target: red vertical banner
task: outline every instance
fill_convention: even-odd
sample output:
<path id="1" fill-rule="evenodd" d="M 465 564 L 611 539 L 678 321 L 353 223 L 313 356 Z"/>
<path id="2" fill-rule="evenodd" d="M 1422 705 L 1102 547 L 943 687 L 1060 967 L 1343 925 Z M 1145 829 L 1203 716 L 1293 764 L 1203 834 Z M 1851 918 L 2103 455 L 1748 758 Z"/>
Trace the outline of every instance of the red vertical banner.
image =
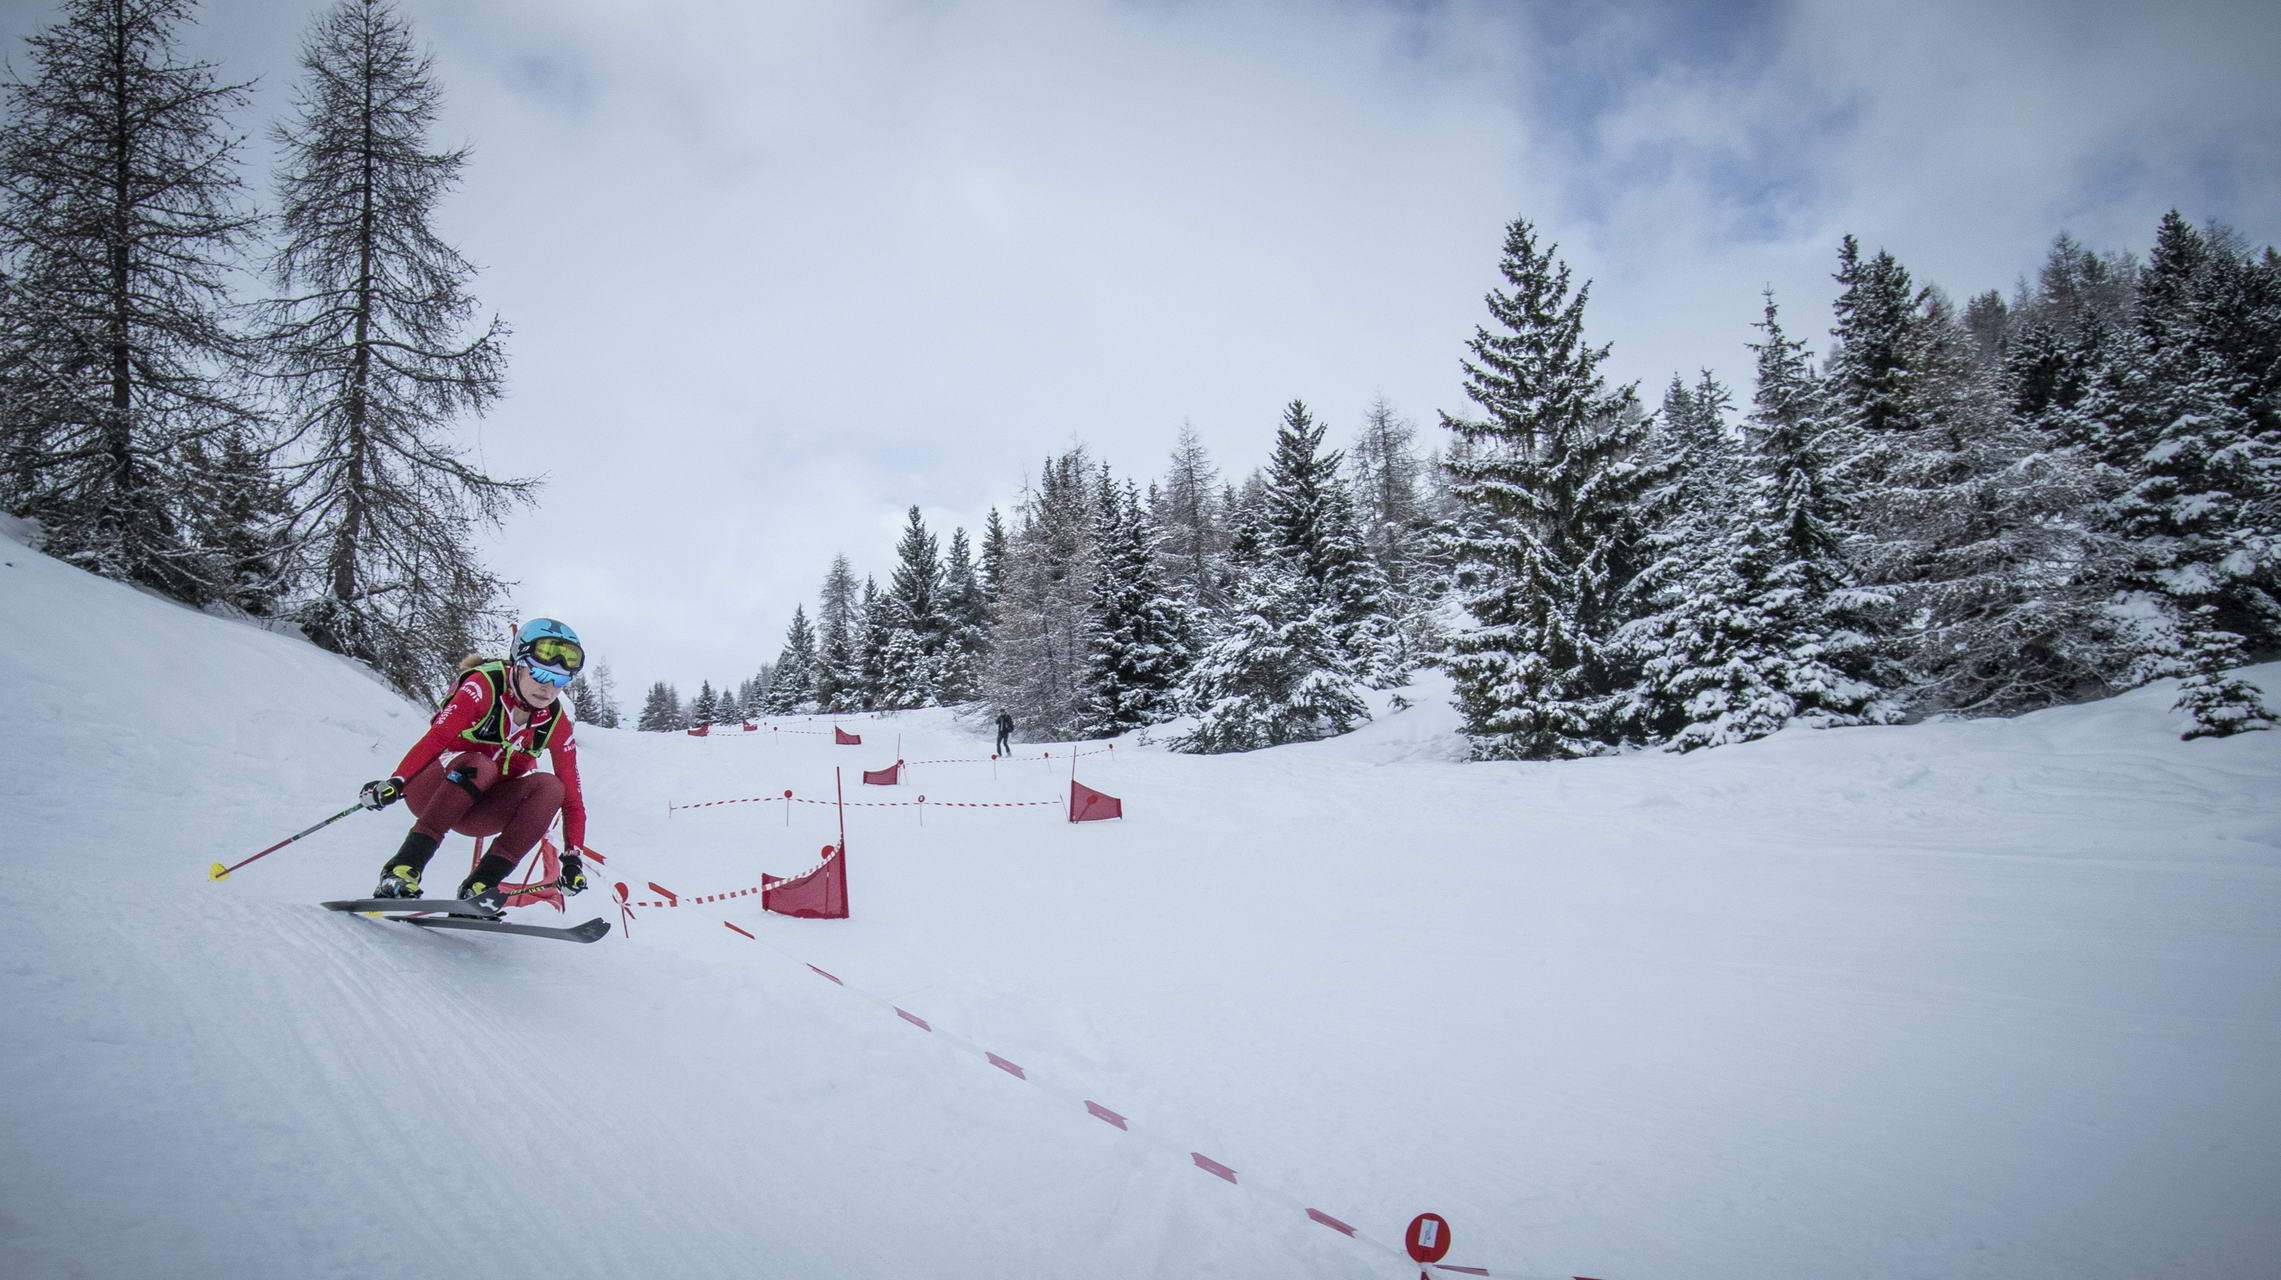
<path id="1" fill-rule="evenodd" d="M 844 851 L 827 845 L 822 851 L 822 862 L 808 873 L 788 879 L 762 875 L 763 910 L 798 917 L 831 919 L 848 918 L 848 910 L 844 870 Z"/>

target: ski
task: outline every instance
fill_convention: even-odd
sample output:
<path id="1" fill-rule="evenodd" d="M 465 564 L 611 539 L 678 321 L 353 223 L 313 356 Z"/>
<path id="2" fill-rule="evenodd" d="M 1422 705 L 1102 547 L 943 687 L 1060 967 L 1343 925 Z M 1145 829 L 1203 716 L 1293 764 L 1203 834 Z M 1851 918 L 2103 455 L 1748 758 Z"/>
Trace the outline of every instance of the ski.
<path id="1" fill-rule="evenodd" d="M 581 943 L 590 943 L 605 937 L 612 925 L 608 920 L 598 917 L 575 926 L 555 927 L 492 919 L 476 919 L 457 916 L 422 916 L 418 917 L 392 917 L 404 923 L 429 928 L 449 928 L 550 938 Z"/>
<path id="2" fill-rule="evenodd" d="M 409 913 L 430 912 L 459 917 L 488 918 L 496 915 L 496 907 L 480 906 L 472 900 L 437 899 L 365 898 L 328 901 L 319 904 L 328 910 L 359 913 Z"/>

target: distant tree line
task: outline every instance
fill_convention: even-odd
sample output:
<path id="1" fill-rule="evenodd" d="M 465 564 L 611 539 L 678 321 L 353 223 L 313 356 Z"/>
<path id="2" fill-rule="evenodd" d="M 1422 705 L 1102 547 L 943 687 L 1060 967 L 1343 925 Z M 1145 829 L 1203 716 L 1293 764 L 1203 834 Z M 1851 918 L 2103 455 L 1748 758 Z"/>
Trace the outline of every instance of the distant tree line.
<path id="1" fill-rule="evenodd" d="M 1046 459 L 1010 517 L 991 511 L 977 553 L 956 529 L 947 557 L 913 506 L 886 588 L 834 560 L 813 622 L 802 606 L 776 659 L 734 688 L 708 685 L 689 709 L 666 684 L 653 685 L 641 727 L 662 729 L 753 714 L 905 708 L 979 700 L 1010 710 L 1028 740 L 1111 735 L 1169 722 L 1175 746 L 1210 753 L 1336 735 L 1367 717 L 1364 689 L 1396 687 L 1421 665 L 1445 668 L 1478 759 L 1560 759 L 1650 745 L 1680 751 L 1752 739 L 1782 728 L 2017 713 L 2179 676 L 2194 736 L 2269 727 L 2272 713 L 2231 669 L 2281 648 L 2281 256 L 2171 213 L 2144 262 L 2058 237 L 2036 278 L 1956 304 L 1886 252 L 1839 244 L 1834 322 L 1819 360 L 1765 296 L 1747 403 L 1711 374 L 1675 375 L 1653 410 L 1600 373 L 1609 351 L 1585 338 L 1583 286 L 1524 219 L 1508 227 L 1495 291 L 1460 364 L 1473 413 L 1442 417 L 1443 445 L 1422 451 L 1414 424 L 1381 399 L 1341 451 L 1302 401 L 1285 408 L 1265 467 L 1225 483 L 1191 428 L 1146 488 L 1078 448 Z"/>
<path id="2" fill-rule="evenodd" d="M 467 289 L 473 268 L 432 230 L 437 203 L 458 183 L 467 153 L 428 147 L 440 92 L 405 23 L 384 0 L 338 0 L 306 29 L 289 114 L 272 130 L 278 156 L 267 209 L 258 209 L 239 168 L 233 121 L 248 107 L 252 90 L 176 53 L 195 0 L 65 0 L 54 24 L 29 38 L 23 75 L 0 85 L 0 505 L 42 522 L 53 555 L 200 607 L 223 607 L 297 626 L 318 645 L 365 661 L 410 695 L 436 695 L 459 657 L 501 629 L 505 585 L 480 564 L 472 535 L 533 497 L 536 481 L 491 478 L 468 461 L 454 428 L 502 394 L 506 325 L 483 317 Z"/>

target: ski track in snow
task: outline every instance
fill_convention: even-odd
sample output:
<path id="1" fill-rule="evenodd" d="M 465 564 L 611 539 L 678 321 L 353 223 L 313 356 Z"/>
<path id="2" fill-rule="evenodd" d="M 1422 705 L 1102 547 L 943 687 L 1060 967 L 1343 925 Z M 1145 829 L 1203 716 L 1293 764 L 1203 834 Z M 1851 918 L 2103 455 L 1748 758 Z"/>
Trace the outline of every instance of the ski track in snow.
<path id="1" fill-rule="evenodd" d="M 1618 1280 L 1739 1280 L 1769 1276 L 2266 1277 L 2281 1254 L 2281 805 L 2281 733 L 2181 744 L 2167 687 L 2008 720 L 1783 735 L 1735 749 L 1551 764 L 1469 765 L 1436 689 L 1344 739 L 1231 757 L 1178 757 L 1133 741 L 1079 763 L 1079 778 L 1126 801 L 1127 820 L 1070 826 L 1056 809 L 850 809 L 850 921 L 767 917 L 752 899 L 635 912 L 631 933 L 589 946 L 418 930 L 314 906 L 367 888 L 406 815 L 356 815 L 213 884 L 205 874 L 342 807 L 416 737 L 425 715 L 332 655 L 78 573 L 0 537 L 0 828 L 8 832 L 0 984 L 11 1027 L 0 1079 L 0 1275 L 88 1276 L 1386 1277 L 1403 1264 L 1305 1220 L 1284 1194 L 1392 1243 L 1416 1211 L 1452 1220 L 1455 1263 Z M 852 800 L 1023 801 L 1066 797 L 1070 760 L 915 765 L 896 788 L 860 786 L 860 768 L 987 756 L 985 719 L 932 710 L 860 722 L 861 748 L 803 734 L 714 740 L 581 729 L 601 879 L 702 895 L 805 869 L 838 828 L 827 807 L 758 803 L 668 814 L 667 805 L 754 795 L 829 796 L 837 766 Z M 567 922 L 618 912 L 605 889 L 574 900 Z M 1068 1099 L 1095 1099 L 1131 1120 L 1123 1135 Z M 1236 1188 L 1193 1167 L 1189 1150 L 1236 1168 Z M 968 1044 L 1020 1063 L 1035 1084 L 991 1068 Z M 928 1019 L 924 1034 L 862 993 Z"/>

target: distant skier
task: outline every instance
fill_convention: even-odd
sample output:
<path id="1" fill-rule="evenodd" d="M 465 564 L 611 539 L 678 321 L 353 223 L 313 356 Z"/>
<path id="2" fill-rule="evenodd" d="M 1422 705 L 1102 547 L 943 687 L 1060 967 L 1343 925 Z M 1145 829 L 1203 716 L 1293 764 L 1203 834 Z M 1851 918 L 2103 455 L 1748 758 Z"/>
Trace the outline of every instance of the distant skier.
<path id="1" fill-rule="evenodd" d="M 560 812 L 565 843 L 557 884 L 572 895 L 588 887 L 583 870 L 585 823 L 570 716 L 557 699 L 584 664 L 577 634 L 560 621 L 537 617 L 521 627 L 507 661 L 471 656 L 461 662 L 462 680 L 390 778 L 366 783 L 359 794 L 367 808 L 380 809 L 404 797 L 418 819 L 397 853 L 386 862 L 374 897 L 419 898 L 421 875 L 443 836 L 451 832 L 495 838 L 456 894 L 498 906 L 505 898 L 497 886 L 525 858 Z M 538 772 L 538 755 L 550 751 L 555 772 Z"/>
<path id="2" fill-rule="evenodd" d="M 995 754 L 1002 757 L 1010 753 L 1009 737 L 1015 726 L 1010 714 L 1001 709 L 996 721 L 997 736 Z"/>

